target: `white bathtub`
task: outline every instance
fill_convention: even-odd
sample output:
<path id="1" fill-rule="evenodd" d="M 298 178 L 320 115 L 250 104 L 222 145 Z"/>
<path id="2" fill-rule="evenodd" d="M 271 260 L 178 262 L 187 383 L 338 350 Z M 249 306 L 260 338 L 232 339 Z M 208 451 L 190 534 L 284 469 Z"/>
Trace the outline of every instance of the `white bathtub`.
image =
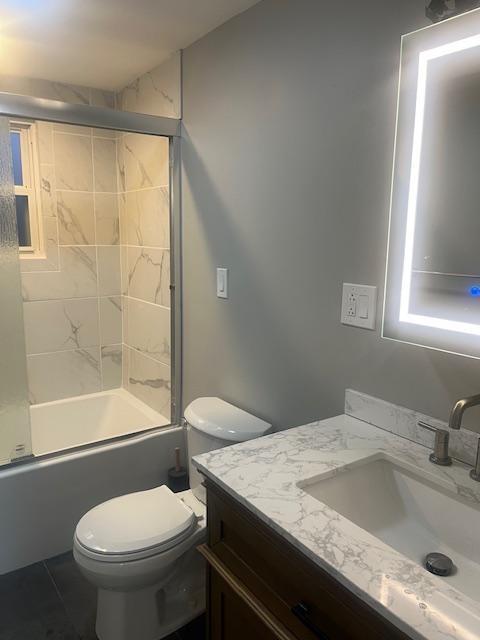
<path id="1" fill-rule="evenodd" d="M 134 434 L 124 439 L 97 444 L 85 449 L 67 452 L 0 469 L 0 574 L 7 572 L 56 555 L 71 549 L 75 526 L 82 515 L 94 506 L 110 498 L 130 492 L 152 488 L 166 482 L 168 468 L 174 466 L 174 451 L 177 446 L 185 452 L 183 428 L 166 426 L 143 433 Z M 139 402 L 126 392 L 116 391 L 103 393 L 39 405 L 32 408 L 32 431 L 34 451 L 37 455 L 117 436 L 166 423 L 166 419 Z"/>
<path id="2" fill-rule="evenodd" d="M 154 427 L 169 425 L 169 420 L 151 408 L 124 389 L 114 390 L 91 394 L 35 405 L 30 408 L 31 422 L 32 448 L 34 455 L 38 456 L 137 432 Z"/>

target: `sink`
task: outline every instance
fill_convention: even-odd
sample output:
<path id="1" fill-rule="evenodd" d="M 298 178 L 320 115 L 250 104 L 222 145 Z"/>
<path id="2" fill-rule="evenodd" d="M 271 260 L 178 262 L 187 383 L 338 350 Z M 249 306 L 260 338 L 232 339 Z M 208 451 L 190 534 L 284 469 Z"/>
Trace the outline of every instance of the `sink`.
<path id="1" fill-rule="evenodd" d="M 389 456 L 373 456 L 298 484 L 304 491 L 419 565 L 424 566 L 425 556 L 432 552 L 439 552 L 448 556 L 455 563 L 451 576 L 438 578 L 467 595 L 477 600 L 480 581 L 480 506 L 455 494 L 455 485 Z"/>

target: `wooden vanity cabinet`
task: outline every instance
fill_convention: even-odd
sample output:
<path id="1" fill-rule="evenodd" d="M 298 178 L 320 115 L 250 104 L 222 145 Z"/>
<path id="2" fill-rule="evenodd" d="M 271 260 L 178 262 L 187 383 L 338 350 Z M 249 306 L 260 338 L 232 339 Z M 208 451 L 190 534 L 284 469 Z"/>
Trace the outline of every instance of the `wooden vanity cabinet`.
<path id="1" fill-rule="evenodd" d="M 211 481 L 207 481 L 208 543 L 198 548 L 208 563 L 208 593 L 207 618 L 209 640 L 345 640 L 407 640 L 408 636 L 368 606 L 277 534 Z"/>

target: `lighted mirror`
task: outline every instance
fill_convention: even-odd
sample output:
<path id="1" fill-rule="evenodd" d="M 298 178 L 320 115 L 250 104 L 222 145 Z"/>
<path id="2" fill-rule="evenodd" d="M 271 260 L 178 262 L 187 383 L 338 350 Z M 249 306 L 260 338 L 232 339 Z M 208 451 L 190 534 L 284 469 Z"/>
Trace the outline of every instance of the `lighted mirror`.
<path id="1" fill-rule="evenodd" d="M 383 333 L 385 337 L 480 358 L 480 9 L 403 37 L 390 225 Z"/>

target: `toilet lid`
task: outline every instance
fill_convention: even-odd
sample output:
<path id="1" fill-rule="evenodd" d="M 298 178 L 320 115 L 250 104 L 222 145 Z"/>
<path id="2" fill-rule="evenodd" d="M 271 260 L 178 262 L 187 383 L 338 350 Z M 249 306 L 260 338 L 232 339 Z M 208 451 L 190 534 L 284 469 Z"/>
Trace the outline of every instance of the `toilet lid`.
<path id="1" fill-rule="evenodd" d="M 112 499 L 93 508 L 81 518 L 76 529 L 76 537 L 83 546 L 97 553 L 108 554 L 123 554 L 134 553 L 155 547 L 163 546 L 174 538 L 179 536 L 191 528 L 195 521 L 195 513 L 170 491 L 167 486 L 163 485 L 154 489 L 130 494 Z"/>

